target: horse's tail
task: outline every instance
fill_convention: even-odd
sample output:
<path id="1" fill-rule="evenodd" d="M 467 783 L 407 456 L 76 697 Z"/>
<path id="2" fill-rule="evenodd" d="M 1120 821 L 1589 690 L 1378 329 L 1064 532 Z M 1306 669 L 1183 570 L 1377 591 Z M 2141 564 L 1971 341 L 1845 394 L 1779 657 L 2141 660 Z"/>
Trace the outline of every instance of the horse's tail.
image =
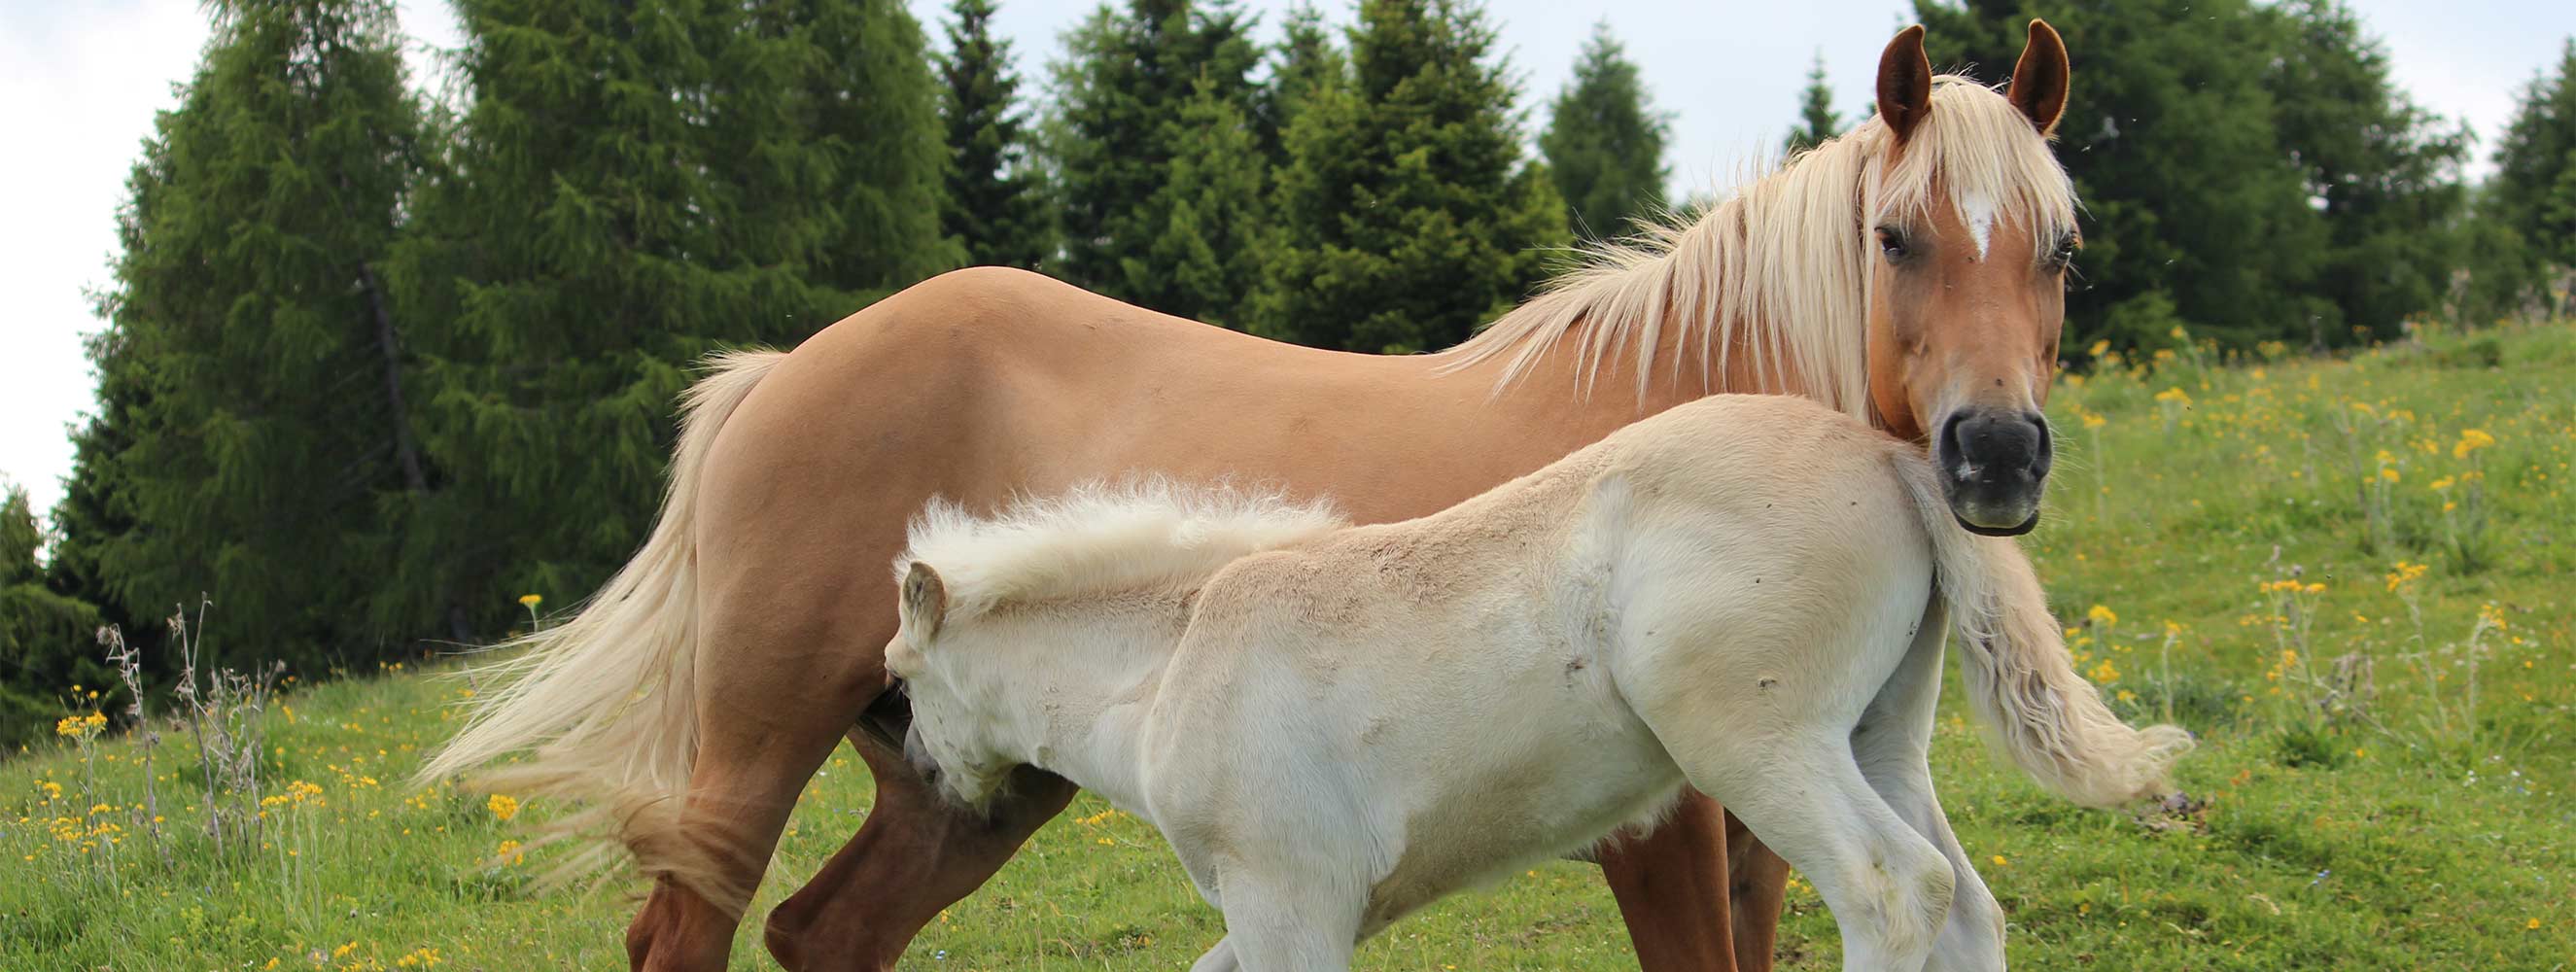
<path id="1" fill-rule="evenodd" d="M 1944 499 L 1933 464 L 1911 454 L 1898 464 L 1936 550 L 1938 587 L 1962 647 L 1964 683 L 1971 701 L 2016 763 L 2043 784 L 2076 803 L 2103 808 L 2162 793 L 2171 764 L 2194 746 L 2189 732 L 2166 724 L 2136 730 L 2111 713 L 2097 688 L 2075 672 L 2071 656 L 2027 557 L 2013 540 L 1975 536 L 1957 525 Z"/>
<path id="2" fill-rule="evenodd" d="M 508 754 L 525 750 L 527 758 L 478 773 L 470 782 L 489 792 L 564 799 L 583 808 L 556 819 L 546 840 L 570 836 L 614 834 L 648 870 L 696 884 L 720 872 L 678 834 L 678 811 L 699 743 L 694 686 L 698 646 L 695 506 L 708 454 L 720 427 L 785 353 L 735 350 L 708 358 L 709 373 L 685 393 L 667 497 L 660 516 L 643 547 L 570 621 L 497 644 L 509 654 L 470 671 L 482 687 L 466 727 L 418 771 L 424 783 L 483 767 Z M 558 879 L 602 872 L 614 860 L 615 847 L 595 842 L 556 873 Z M 712 901 L 731 901 L 737 889 L 704 888 Z"/>

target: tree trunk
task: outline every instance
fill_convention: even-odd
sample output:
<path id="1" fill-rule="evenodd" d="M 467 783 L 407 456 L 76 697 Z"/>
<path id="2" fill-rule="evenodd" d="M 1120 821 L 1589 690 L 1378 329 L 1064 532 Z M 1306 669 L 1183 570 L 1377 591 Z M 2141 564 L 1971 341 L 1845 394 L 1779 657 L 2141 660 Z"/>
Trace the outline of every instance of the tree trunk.
<path id="1" fill-rule="evenodd" d="M 424 468 L 412 438 L 400 376 L 399 351 L 395 326 L 386 307 L 382 285 L 370 267 L 361 262 L 358 270 L 372 317 L 376 326 L 377 341 L 384 368 L 384 381 L 391 412 L 391 420 L 397 458 L 403 472 L 407 489 L 416 493 L 425 493 L 428 489 Z"/>

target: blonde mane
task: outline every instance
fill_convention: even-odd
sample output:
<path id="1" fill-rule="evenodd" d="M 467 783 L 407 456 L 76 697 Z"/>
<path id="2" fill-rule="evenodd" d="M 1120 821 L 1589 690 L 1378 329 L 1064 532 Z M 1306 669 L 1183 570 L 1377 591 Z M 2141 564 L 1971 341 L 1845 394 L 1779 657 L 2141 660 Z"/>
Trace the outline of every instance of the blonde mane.
<path id="1" fill-rule="evenodd" d="M 895 576 L 900 580 L 914 562 L 926 563 L 939 573 L 948 593 L 948 617 L 966 619 L 1006 605 L 1092 593 L 1164 588 L 1195 583 L 1243 555 L 1293 544 L 1349 525 L 1326 500 L 1296 502 L 1275 491 L 1249 491 L 1226 485 L 1188 486 L 1155 477 L 1116 484 L 1087 483 L 1052 497 L 1019 499 L 995 515 L 979 518 L 953 502 L 935 499 L 909 525 L 907 550 L 894 561 Z"/>
<path id="2" fill-rule="evenodd" d="M 1883 219 L 1929 214 L 1938 181 L 1965 221 L 1971 211 L 1992 213 L 1994 223 L 2028 225 L 2039 257 L 2074 225 L 2074 188 L 2044 139 L 2005 97 L 1965 76 L 1943 75 L 1933 81 L 1932 109 L 1897 154 L 1891 131 L 1877 118 L 1799 155 L 1685 225 L 1670 217 L 1625 240 L 1592 244 L 1581 251 L 1577 268 L 1554 279 L 1543 293 L 1456 347 L 1449 371 L 1509 355 L 1497 391 L 1528 374 L 1543 354 L 1570 333 L 1581 343 L 1575 366 L 1584 395 L 1605 361 L 1633 347 L 1639 395 L 1645 394 L 1663 329 L 1673 320 L 1684 329 L 1668 367 L 1678 381 L 1684 360 L 1693 357 L 1712 387 L 1737 347 L 1752 356 L 1751 370 L 1772 387 L 1791 384 L 1840 411 L 1867 418 L 1865 343 L 1871 284 L 1872 232 Z"/>

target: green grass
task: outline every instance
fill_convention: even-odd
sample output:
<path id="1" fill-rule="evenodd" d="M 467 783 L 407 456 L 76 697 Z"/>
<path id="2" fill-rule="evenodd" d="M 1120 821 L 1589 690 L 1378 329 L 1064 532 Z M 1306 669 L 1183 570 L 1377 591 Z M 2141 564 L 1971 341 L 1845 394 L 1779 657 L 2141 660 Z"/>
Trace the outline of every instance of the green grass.
<path id="1" fill-rule="evenodd" d="M 2576 588 L 2576 330 L 2565 325 L 2369 352 L 2347 361 L 2210 364 L 2203 349 L 2062 385 L 2052 404 L 2062 451 L 2049 520 L 2030 542 L 2089 672 L 2140 720 L 2169 710 L 2206 740 L 2179 778 L 2204 809 L 2149 819 L 2069 808 L 1991 757 L 1949 693 L 1935 757 L 1951 819 L 2011 918 L 2011 958 L 2022 969 L 2576 969 L 2576 651 L 2569 600 Z M 271 807 L 263 850 L 220 866 L 207 849 L 193 747 L 182 733 L 160 747 L 159 787 L 174 864 L 164 868 L 130 807 L 142 798 L 136 741 L 105 738 L 87 764 L 67 739 L 0 764 L 0 967 L 12 969 L 204 969 L 420 967 L 428 948 L 451 969 L 604 968 L 622 964 L 623 896 L 532 893 L 542 856 L 500 867 L 487 862 L 529 819 L 501 822 L 478 794 L 404 792 L 397 783 L 446 732 L 460 684 L 402 672 L 295 689 L 269 715 L 271 792 L 299 779 L 322 787 L 320 802 Z M 996 881 L 936 922 L 907 957 L 906 969 L 1181 969 L 1220 932 L 1152 831 L 1088 798 L 1043 832 Z M 1555 863 L 1412 918 L 1363 947 L 1363 969 L 1633 969 L 1616 911 L 1590 867 Z M 870 803 L 864 770 L 842 755 L 813 782 L 754 914 L 763 914 L 852 831 Z M 1810 890 L 1795 886 L 1781 951 L 1789 970 L 1840 968 L 1834 926 Z M 2374 697 L 2312 705 L 2344 655 L 2374 663 Z M 2279 596 L 2259 589 L 2297 570 L 2308 631 L 2285 662 Z M 2479 633 L 2474 711 L 2467 641 L 2483 608 L 2507 627 Z M 737 968 L 771 967 L 749 933 L 736 942 Z M 2400 560 L 2428 568 L 2393 592 L 2386 576 Z M 124 826 L 109 845 L 85 834 L 104 821 Z M 2494 444 L 2454 453 L 2472 427 Z"/>

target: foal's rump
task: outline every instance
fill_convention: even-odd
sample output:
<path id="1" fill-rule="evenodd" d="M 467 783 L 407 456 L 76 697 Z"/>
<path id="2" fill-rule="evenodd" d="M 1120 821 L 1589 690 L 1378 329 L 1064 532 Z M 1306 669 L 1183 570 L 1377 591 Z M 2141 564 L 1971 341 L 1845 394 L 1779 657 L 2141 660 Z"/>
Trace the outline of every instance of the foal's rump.
<path id="1" fill-rule="evenodd" d="M 1583 513 L 1619 549 L 1602 551 L 1604 603 L 1629 641 L 1620 688 L 1641 705 L 1682 706 L 1716 729 L 1694 736 L 1710 741 L 1774 731 L 1814 714 L 1847 728 L 1902 658 L 1934 596 L 1940 598 L 1959 641 L 1970 700 L 2013 760 L 2042 784 L 2079 803 L 2105 807 L 2156 794 L 2171 764 L 2192 746 L 2188 733 L 2170 726 L 2133 729 L 2112 714 L 2093 685 L 2078 676 L 2027 558 L 2013 540 L 1972 535 L 1958 525 L 1941 493 L 1937 472 L 1920 450 L 1801 399 L 1718 395 L 1632 427 Z"/>

